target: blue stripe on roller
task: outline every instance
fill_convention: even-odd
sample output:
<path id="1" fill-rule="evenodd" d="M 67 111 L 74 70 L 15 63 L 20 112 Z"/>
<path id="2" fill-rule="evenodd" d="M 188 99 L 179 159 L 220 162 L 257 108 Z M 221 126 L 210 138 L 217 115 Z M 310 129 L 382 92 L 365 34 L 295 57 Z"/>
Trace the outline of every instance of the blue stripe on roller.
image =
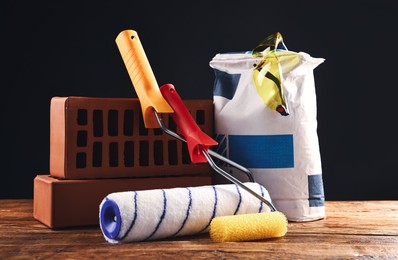
<path id="1" fill-rule="evenodd" d="M 263 201 L 260 200 L 260 207 L 258 212 L 261 213 L 263 208 Z M 264 197 L 264 193 L 262 185 L 259 184 L 260 189 L 261 193 L 261 196 Z"/>
<path id="2" fill-rule="evenodd" d="M 129 227 L 124 235 L 119 239 L 117 240 L 121 240 L 125 239 L 125 238 L 129 233 L 134 225 L 137 218 L 137 196 L 138 196 L 137 192 L 134 192 L 134 214 L 133 219 Z"/>
<path id="3" fill-rule="evenodd" d="M 221 96 L 231 100 L 233 97 L 236 91 L 240 78 L 241 74 L 231 74 L 215 69 L 214 68 L 215 76 L 215 81 L 214 85 L 213 94 L 215 96 Z"/>
<path id="4" fill-rule="evenodd" d="M 158 223 L 154 231 L 145 239 L 144 238 L 144 242 L 145 240 L 149 240 L 158 230 L 160 226 L 163 221 L 166 214 L 167 202 L 166 193 L 162 188 L 163 198 L 163 210 L 162 215 L 161 215 Z"/>
<path id="5" fill-rule="evenodd" d="M 237 191 L 237 192 L 239 196 L 239 201 L 235 211 L 233 215 L 236 215 L 240 208 L 241 202 L 242 202 L 242 198 L 241 193 L 238 186 L 235 184 Z"/>
<path id="6" fill-rule="evenodd" d="M 192 197 L 191 190 L 189 188 L 185 188 L 188 190 L 189 202 L 187 207 L 185 219 L 184 219 L 182 224 L 180 228 L 179 228 L 177 232 L 176 232 L 172 235 L 170 236 L 172 237 L 176 236 L 184 227 L 189 217 L 191 208 L 192 206 Z"/>
<path id="7" fill-rule="evenodd" d="M 312 207 L 320 207 L 324 206 L 324 192 L 322 176 L 323 175 L 320 174 L 316 175 L 309 175 L 308 178 L 308 182 L 309 202 L 309 206 Z"/>
<path id="8" fill-rule="evenodd" d="M 215 186 L 212 186 L 214 192 L 215 202 L 214 200 L 213 212 L 211 217 L 207 225 L 200 231 L 197 233 L 201 233 L 203 232 L 209 227 L 212 220 L 215 216 L 216 215 L 216 211 L 218 202 L 218 198 L 216 188 Z"/>
<path id="9" fill-rule="evenodd" d="M 288 134 L 286 135 L 228 135 L 229 143 L 229 155 L 230 159 L 248 168 L 294 168 L 294 157 L 293 134 Z"/>

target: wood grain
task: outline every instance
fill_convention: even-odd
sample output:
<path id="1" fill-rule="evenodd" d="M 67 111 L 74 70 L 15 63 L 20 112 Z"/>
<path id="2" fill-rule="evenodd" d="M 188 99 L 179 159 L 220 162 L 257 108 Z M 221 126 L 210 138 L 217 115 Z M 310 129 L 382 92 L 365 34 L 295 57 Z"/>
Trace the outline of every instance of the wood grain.
<path id="1" fill-rule="evenodd" d="M 1 200 L 0 215 L 0 259 L 86 259 L 90 258 L 107 259 L 159 259 L 163 258 L 194 259 L 340 259 L 398 258 L 398 201 L 356 201 L 326 202 L 327 218 L 323 220 L 301 223 L 289 223 L 287 235 L 281 238 L 247 242 L 214 243 L 209 238 L 208 234 L 185 237 L 169 240 L 112 245 L 105 241 L 98 226 L 58 230 L 51 230 L 32 217 L 32 200 Z"/>

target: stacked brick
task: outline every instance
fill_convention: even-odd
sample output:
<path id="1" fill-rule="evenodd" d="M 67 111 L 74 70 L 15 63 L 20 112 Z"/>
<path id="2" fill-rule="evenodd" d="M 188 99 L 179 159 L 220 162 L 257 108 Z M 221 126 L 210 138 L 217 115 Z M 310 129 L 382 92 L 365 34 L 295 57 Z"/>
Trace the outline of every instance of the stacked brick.
<path id="1" fill-rule="evenodd" d="M 206 185 L 211 184 L 211 167 L 207 164 L 191 164 L 186 144 L 164 133 L 159 129 L 148 129 L 144 127 L 139 101 L 133 98 L 54 97 L 51 101 L 50 112 L 50 175 L 37 175 L 34 181 L 34 217 L 51 228 L 60 228 L 76 226 L 98 225 L 98 216 L 99 204 L 104 197 L 111 192 Z M 211 100 L 185 100 L 184 103 L 197 123 L 204 132 L 211 136 L 213 135 L 213 104 Z M 169 129 L 178 133 L 176 126 L 170 117 L 164 113 L 162 120 Z"/>

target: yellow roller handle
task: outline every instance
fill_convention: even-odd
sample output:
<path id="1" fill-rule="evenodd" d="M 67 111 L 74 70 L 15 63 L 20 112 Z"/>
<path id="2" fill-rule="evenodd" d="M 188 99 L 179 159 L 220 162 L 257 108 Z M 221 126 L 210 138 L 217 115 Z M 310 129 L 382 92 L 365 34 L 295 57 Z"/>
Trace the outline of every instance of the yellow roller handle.
<path id="1" fill-rule="evenodd" d="M 143 115 L 144 123 L 146 128 L 157 128 L 160 127 L 152 110 L 153 107 L 158 113 L 173 113 L 173 110 L 163 97 L 159 89 L 157 82 L 136 31 L 132 30 L 123 30 L 116 38 L 116 43 L 128 72 L 140 102 Z"/>

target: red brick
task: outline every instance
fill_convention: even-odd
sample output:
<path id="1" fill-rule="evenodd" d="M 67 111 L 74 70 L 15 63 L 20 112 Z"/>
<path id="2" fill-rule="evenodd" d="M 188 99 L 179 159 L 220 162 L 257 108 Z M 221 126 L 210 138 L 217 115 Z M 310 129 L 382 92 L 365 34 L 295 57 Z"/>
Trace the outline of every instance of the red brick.
<path id="1" fill-rule="evenodd" d="M 211 185 L 211 178 L 207 175 L 170 177 L 146 178 L 130 178 L 83 180 L 62 180 L 46 175 L 37 175 L 34 180 L 34 206 L 33 217 L 49 227 L 53 229 L 70 227 L 96 225 L 99 225 L 99 206 L 102 200 L 109 194 L 114 192 L 140 190 L 164 188 L 185 187 L 205 185 Z"/>
<path id="2" fill-rule="evenodd" d="M 159 129 L 146 129 L 143 124 L 140 105 L 138 99 L 130 98 L 62 97 L 55 97 L 51 100 L 50 123 L 50 175 L 56 177 L 64 179 L 82 179 L 136 177 L 192 176 L 199 174 L 210 174 L 212 170 L 208 164 L 190 164 L 188 152 L 184 152 L 186 144 L 164 133 Z M 183 100 L 186 106 L 202 130 L 210 136 L 213 136 L 213 100 Z M 165 124 L 169 126 L 169 115 L 164 115 L 163 120 Z M 133 120 L 130 125 L 128 118 L 133 113 Z"/>

